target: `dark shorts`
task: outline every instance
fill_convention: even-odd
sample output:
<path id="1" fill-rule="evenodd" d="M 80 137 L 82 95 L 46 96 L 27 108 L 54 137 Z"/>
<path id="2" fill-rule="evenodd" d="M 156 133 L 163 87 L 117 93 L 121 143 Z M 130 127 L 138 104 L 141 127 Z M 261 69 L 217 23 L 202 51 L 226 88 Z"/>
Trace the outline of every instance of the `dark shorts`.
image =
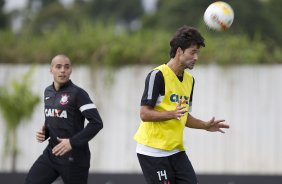
<path id="1" fill-rule="evenodd" d="M 140 154 L 137 154 L 141 168 L 147 184 L 197 184 L 197 178 L 194 170 L 188 157 L 184 151 L 183 151 L 167 157 L 153 157 Z"/>
<path id="2" fill-rule="evenodd" d="M 50 184 L 54 181 L 55 181 L 60 175 L 65 184 L 87 184 L 89 169 L 89 167 L 85 167 L 70 165 L 66 165 L 56 164 L 49 159 L 48 155 L 44 154 L 43 154 L 34 163 L 26 177 L 25 184 Z"/>

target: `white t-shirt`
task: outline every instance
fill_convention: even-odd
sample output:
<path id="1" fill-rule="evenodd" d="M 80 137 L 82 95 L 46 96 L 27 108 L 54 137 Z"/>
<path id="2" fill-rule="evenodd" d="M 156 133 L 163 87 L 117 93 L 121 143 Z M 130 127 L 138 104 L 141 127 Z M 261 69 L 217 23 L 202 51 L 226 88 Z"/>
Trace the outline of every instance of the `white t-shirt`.
<path id="1" fill-rule="evenodd" d="M 136 152 L 140 154 L 154 157 L 165 157 L 170 156 L 179 152 L 181 151 L 177 149 L 171 150 L 164 150 L 156 148 L 151 147 L 141 144 L 137 143 Z"/>

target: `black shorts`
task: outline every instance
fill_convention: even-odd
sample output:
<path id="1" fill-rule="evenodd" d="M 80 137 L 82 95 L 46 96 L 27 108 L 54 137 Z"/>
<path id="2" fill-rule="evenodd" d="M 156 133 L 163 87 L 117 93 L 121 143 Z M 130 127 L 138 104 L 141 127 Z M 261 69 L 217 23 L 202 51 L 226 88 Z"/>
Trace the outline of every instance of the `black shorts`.
<path id="1" fill-rule="evenodd" d="M 43 154 L 34 163 L 26 177 L 25 184 L 50 184 L 54 182 L 60 175 L 65 184 L 87 184 L 89 170 L 89 166 L 85 167 L 70 165 L 65 165 L 57 164 L 51 161 L 48 156 L 47 154 Z"/>
<path id="2" fill-rule="evenodd" d="M 147 184 L 197 184 L 197 178 L 194 170 L 188 157 L 184 151 L 183 151 L 167 157 L 153 157 L 140 154 L 137 154 L 141 168 Z"/>

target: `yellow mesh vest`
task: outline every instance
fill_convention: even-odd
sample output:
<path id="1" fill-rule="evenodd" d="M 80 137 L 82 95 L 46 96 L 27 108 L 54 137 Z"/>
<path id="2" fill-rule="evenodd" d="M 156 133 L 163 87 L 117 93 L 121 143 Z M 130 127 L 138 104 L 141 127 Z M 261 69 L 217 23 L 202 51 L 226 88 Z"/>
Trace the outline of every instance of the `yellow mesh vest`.
<path id="1" fill-rule="evenodd" d="M 165 150 L 169 150 L 178 149 L 182 151 L 184 150 L 183 139 L 183 131 L 187 120 L 188 112 L 179 120 L 175 119 L 165 121 L 157 122 L 145 122 L 141 121 L 140 125 L 134 137 L 137 142 L 144 145 Z M 160 104 L 157 105 L 153 108 L 158 111 L 170 111 L 174 110 L 177 106 L 179 100 L 183 101 L 182 106 L 186 104 L 186 110 L 188 111 L 189 105 L 189 101 L 192 88 L 193 84 L 193 78 L 188 72 L 184 72 L 183 80 L 181 83 L 175 74 L 168 66 L 164 64 L 154 69 L 156 70 L 160 70 L 164 76 L 165 88 L 165 94 L 163 99 Z"/>

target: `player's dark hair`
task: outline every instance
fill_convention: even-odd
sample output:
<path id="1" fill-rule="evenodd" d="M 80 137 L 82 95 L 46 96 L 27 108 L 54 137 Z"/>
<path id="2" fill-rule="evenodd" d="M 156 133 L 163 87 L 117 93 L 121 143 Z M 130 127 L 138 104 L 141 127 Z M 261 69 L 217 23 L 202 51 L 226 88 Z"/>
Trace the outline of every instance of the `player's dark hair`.
<path id="1" fill-rule="evenodd" d="M 175 57 L 177 48 L 180 47 L 183 51 L 193 45 L 197 45 L 199 47 L 205 47 L 204 39 L 198 30 L 192 27 L 191 27 L 184 25 L 178 29 L 173 37 L 170 42 L 170 48 L 171 46 L 170 53 L 170 58 L 174 58 Z"/>

